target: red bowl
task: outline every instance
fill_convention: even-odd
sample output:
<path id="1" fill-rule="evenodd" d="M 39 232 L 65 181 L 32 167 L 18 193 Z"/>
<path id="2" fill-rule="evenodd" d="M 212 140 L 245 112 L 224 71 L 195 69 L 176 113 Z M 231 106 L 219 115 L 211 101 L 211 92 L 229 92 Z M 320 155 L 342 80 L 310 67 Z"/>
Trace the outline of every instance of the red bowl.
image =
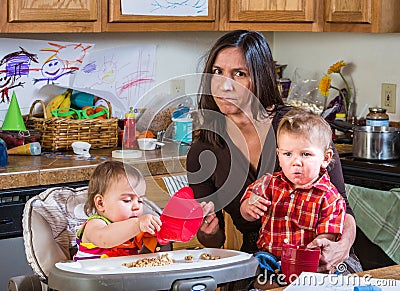
<path id="1" fill-rule="evenodd" d="M 167 244 L 172 241 L 186 242 L 192 239 L 200 228 L 203 218 L 203 210 L 200 204 L 194 198 L 194 193 L 190 187 L 183 187 L 170 198 L 165 207 L 160 217 L 162 224 L 160 231 L 157 234 L 157 239 L 160 244 Z"/>

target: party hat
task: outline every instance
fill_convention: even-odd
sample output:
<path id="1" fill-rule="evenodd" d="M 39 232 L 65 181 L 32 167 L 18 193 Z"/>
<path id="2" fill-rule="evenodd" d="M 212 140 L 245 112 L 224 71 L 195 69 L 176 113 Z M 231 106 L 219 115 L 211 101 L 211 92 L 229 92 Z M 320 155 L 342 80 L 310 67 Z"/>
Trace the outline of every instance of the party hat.
<path id="1" fill-rule="evenodd" d="M 2 130 L 10 130 L 21 131 L 25 131 L 26 129 L 21 113 L 16 96 L 15 92 L 13 92 L 11 101 L 2 126 Z"/>

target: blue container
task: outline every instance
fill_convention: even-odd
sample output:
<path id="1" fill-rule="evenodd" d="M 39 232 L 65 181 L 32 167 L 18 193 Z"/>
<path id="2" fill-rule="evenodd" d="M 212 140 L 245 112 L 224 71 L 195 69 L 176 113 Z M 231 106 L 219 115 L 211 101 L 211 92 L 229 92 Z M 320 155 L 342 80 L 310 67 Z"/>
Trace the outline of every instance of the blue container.
<path id="1" fill-rule="evenodd" d="M 72 95 L 71 96 L 71 106 L 77 109 L 80 109 L 84 107 L 85 106 L 93 106 L 94 104 L 94 95 L 92 94 L 87 93 L 78 91 L 73 91 Z"/>
<path id="2" fill-rule="evenodd" d="M 180 142 L 191 143 L 192 141 L 192 136 L 193 122 L 192 118 L 180 118 L 174 119 L 173 117 L 172 121 L 174 122 L 173 129 L 173 140 Z"/>
<path id="3" fill-rule="evenodd" d="M 7 148 L 6 144 L 3 139 L 0 138 L 0 167 L 3 167 L 8 165 L 8 157 Z"/>

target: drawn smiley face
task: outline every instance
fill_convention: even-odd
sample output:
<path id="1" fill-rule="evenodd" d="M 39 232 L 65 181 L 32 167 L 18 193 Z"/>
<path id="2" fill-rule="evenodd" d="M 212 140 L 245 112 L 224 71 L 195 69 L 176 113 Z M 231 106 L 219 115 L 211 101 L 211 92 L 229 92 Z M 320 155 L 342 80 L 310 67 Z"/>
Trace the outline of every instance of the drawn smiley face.
<path id="1" fill-rule="evenodd" d="M 43 64 L 42 69 L 42 75 L 46 77 L 47 78 L 52 79 L 57 76 L 61 74 L 64 71 L 65 67 L 65 63 L 58 59 L 52 59 Z"/>

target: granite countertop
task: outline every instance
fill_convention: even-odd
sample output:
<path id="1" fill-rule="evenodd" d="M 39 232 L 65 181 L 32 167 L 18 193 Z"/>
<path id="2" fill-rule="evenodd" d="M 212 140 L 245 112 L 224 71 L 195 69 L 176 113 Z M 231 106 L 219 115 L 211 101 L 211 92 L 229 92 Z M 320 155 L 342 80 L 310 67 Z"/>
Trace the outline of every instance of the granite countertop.
<path id="1" fill-rule="evenodd" d="M 111 157 L 113 149 L 99 149 L 90 151 L 93 159 L 76 159 L 76 156 L 71 152 L 60 152 L 59 155 L 51 154 L 46 154 L 39 156 L 25 156 L 9 155 L 9 163 L 7 167 L 0 167 L 0 189 L 8 189 L 22 187 L 40 186 L 64 183 L 85 181 L 89 180 L 90 176 L 98 164 L 109 159 L 122 160 L 137 167 L 145 176 L 152 176 L 179 173 L 185 172 L 186 157 L 189 147 L 178 143 L 166 141 L 165 146 L 160 149 L 149 151 L 142 151 L 142 158 L 126 159 L 116 159 Z M 336 145 L 339 154 L 351 151 L 351 145 Z"/>
<path id="2" fill-rule="evenodd" d="M 114 159 L 123 161 L 133 165 L 139 169 L 146 176 L 180 173 L 185 171 L 186 155 L 189 147 L 175 142 L 164 142 L 167 144 L 160 149 L 142 152 L 142 157 L 129 159 L 120 159 L 112 158 L 112 151 L 117 149 L 104 149 L 90 150 L 93 159 L 77 159 L 73 152 L 61 152 L 57 155 L 49 153 L 38 156 L 25 156 L 9 155 L 9 165 L 5 167 L 0 167 L 0 189 L 8 189 L 22 187 L 38 186 L 89 180 L 90 176 L 98 164 L 106 160 Z"/>

